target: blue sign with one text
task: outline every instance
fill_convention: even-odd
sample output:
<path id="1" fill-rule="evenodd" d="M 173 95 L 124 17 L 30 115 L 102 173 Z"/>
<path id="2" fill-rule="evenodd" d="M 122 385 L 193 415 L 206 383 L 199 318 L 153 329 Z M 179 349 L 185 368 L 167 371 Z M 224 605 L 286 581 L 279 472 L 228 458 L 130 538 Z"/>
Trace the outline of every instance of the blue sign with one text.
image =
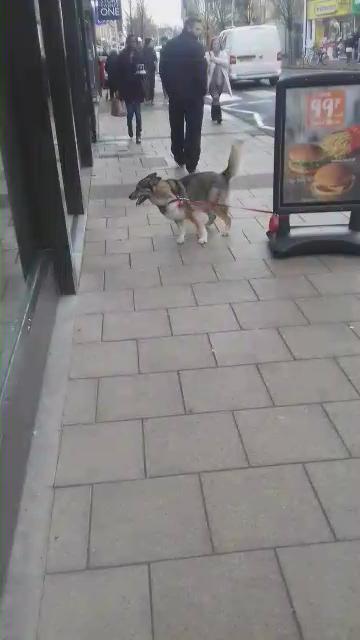
<path id="1" fill-rule="evenodd" d="M 121 20 L 122 16 L 121 7 L 121 0 L 98 0 L 97 7 L 97 21 L 100 23 L 112 20 Z"/>

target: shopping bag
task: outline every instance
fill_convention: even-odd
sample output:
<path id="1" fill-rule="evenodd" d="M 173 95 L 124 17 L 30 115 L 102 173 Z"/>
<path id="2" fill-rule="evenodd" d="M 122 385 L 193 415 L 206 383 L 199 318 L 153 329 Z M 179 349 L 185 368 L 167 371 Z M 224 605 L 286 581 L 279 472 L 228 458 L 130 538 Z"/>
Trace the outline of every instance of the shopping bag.
<path id="1" fill-rule="evenodd" d="M 112 101 L 111 104 L 111 115 L 115 117 L 123 117 L 126 115 L 125 106 L 123 102 L 119 99 L 115 97 Z"/>

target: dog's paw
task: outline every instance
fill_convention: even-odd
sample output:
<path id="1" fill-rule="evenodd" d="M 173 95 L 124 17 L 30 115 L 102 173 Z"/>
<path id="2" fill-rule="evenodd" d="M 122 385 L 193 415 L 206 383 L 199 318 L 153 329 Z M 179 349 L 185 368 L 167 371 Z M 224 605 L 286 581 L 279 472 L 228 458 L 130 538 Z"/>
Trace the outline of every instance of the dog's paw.
<path id="1" fill-rule="evenodd" d="M 207 243 L 207 239 L 203 238 L 199 238 L 198 241 L 198 242 L 201 246 L 205 246 Z"/>
<path id="2" fill-rule="evenodd" d="M 177 244 L 180 245 L 184 244 L 185 238 L 180 236 L 176 239 Z"/>
<path id="3" fill-rule="evenodd" d="M 229 231 L 223 231 L 221 235 L 223 236 L 221 237 L 229 237 L 230 234 Z"/>

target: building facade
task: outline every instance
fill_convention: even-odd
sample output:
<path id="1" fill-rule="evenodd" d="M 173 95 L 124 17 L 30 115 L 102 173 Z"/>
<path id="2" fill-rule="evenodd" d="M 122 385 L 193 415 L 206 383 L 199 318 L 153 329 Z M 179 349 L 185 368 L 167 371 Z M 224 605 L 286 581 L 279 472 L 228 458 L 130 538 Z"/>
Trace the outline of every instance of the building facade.
<path id="1" fill-rule="evenodd" d="M 326 39 L 334 41 L 340 37 L 346 39 L 360 27 L 360 0 L 307 0 L 306 9 L 306 33 L 305 42 L 312 42 L 318 45 L 323 39 Z"/>
<path id="2" fill-rule="evenodd" d="M 84 233 L 84 213 L 87 208 L 92 162 L 92 143 L 96 138 L 96 123 L 93 97 L 96 83 L 95 31 L 93 5 L 90 0 L 19 0 L 0 4 L 1 54 L 0 116 L 1 174 L 0 210 L 1 222 L 0 245 L 0 327 L 1 331 L 0 372 L 0 559 L 2 580 L 5 575 L 23 482 L 45 364 L 59 296 L 75 294 L 77 290 Z"/>

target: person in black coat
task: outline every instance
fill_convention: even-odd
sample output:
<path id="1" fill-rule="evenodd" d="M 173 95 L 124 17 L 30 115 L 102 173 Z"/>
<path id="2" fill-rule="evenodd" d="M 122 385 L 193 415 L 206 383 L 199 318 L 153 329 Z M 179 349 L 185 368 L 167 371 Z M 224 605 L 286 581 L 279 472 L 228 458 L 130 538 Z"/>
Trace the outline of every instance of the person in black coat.
<path id="1" fill-rule="evenodd" d="M 175 160 L 180 167 L 185 164 L 189 173 L 193 173 L 196 169 L 200 157 L 201 147 L 201 134 L 204 106 L 204 97 L 207 92 L 207 64 L 205 56 L 205 50 L 198 40 L 202 32 L 202 24 L 199 18 L 194 17 L 186 19 L 182 33 L 167 43 L 161 53 L 160 68 L 160 74 L 163 86 L 169 98 L 169 116 L 171 131 L 172 152 Z M 186 132 L 184 136 L 184 123 L 186 123 Z"/>
<path id="2" fill-rule="evenodd" d="M 110 94 L 111 99 L 114 97 L 116 89 L 116 79 L 117 67 L 118 55 L 117 51 L 113 49 L 109 54 L 106 60 L 105 65 L 105 70 L 108 76 L 108 82 L 107 82 Z"/>
<path id="3" fill-rule="evenodd" d="M 126 42 L 126 46 L 118 56 L 117 67 L 117 88 L 120 99 L 125 100 L 127 111 L 127 120 L 129 137 L 133 139 L 133 119 L 135 114 L 136 124 L 136 143 L 141 144 L 142 123 L 141 114 L 141 104 L 144 100 L 144 78 L 146 75 L 142 53 L 138 51 L 136 38 L 132 35 L 128 35 Z"/>
<path id="4" fill-rule="evenodd" d="M 157 64 L 157 56 L 153 44 L 152 38 L 146 38 L 144 47 L 142 53 L 144 60 L 146 75 L 146 93 L 145 97 L 146 101 L 152 104 L 154 103 L 155 83 L 155 76 Z"/>

